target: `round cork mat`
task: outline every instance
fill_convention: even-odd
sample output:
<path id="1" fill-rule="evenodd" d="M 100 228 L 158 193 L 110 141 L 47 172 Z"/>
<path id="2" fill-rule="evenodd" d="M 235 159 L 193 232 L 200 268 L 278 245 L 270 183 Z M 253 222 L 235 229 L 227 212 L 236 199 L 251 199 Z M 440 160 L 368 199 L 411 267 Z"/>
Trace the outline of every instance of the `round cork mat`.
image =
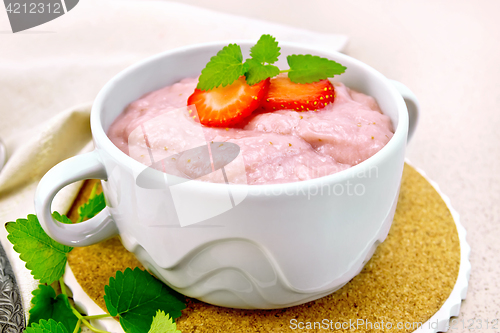
<path id="1" fill-rule="evenodd" d="M 446 204 L 440 195 L 426 179 L 409 165 L 405 165 L 399 199 L 394 221 L 387 238 L 377 249 L 373 256 L 360 273 L 341 289 L 330 295 L 302 305 L 279 310 L 243 310 L 217 307 L 186 297 L 187 307 L 177 321 L 177 328 L 184 332 L 311 332 L 334 331 L 381 332 L 386 331 L 413 332 L 415 327 L 397 328 L 396 323 L 425 323 L 441 308 L 454 288 L 460 267 L 460 243 L 455 222 Z M 104 302 L 104 287 L 117 270 L 123 270 L 128 267 L 142 267 L 135 257 L 124 249 L 117 237 L 96 245 L 75 249 L 69 254 L 68 261 L 77 281 L 90 298 L 103 309 L 107 309 Z M 70 212 L 70 217 L 76 217 L 76 207 L 86 200 L 95 181 L 87 181 Z M 362 320 L 366 324 L 355 329 L 347 324 Z M 388 322 L 392 322 L 392 329 L 388 329 Z"/>

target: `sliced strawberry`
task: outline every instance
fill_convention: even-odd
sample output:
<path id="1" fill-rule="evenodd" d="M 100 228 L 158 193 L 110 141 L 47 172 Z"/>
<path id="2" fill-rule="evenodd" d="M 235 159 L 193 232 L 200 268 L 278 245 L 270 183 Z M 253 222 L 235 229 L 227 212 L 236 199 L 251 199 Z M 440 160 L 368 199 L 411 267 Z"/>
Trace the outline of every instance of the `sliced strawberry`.
<path id="1" fill-rule="evenodd" d="M 225 87 L 219 87 L 208 91 L 204 91 L 197 89 L 188 99 L 187 105 L 195 105 L 201 123 L 207 126 L 218 127 L 227 127 L 235 125 L 248 116 L 259 107 L 269 88 L 269 79 L 264 80 L 252 86 L 248 85 L 244 76 L 242 76 L 233 83 Z"/>
<path id="2" fill-rule="evenodd" d="M 317 110 L 323 108 L 334 101 L 335 93 L 333 84 L 329 80 L 325 79 L 318 82 L 306 84 L 293 83 L 286 75 L 279 75 L 271 80 L 268 92 L 261 105 L 267 111 L 272 111 L 284 109 L 300 111 L 308 111 Z"/>

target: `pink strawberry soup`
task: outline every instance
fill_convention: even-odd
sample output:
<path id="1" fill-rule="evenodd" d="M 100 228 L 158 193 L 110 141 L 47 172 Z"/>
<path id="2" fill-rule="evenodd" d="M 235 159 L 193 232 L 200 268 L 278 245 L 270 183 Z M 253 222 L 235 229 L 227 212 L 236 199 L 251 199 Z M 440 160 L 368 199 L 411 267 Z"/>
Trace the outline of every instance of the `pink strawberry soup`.
<path id="1" fill-rule="evenodd" d="M 249 184 L 265 184 L 295 182 L 320 177 L 341 171 L 368 159 L 386 145 L 393 135 L 393 128 L 390 118 L 382 113 L 374 98 L 355 91 L 338 82 L 333 82 L 335 89 L 335 101 L 324 108 L 316 111 L 301 112 L 286 110 L 265 113 L 257 110 L 239 128 L 219 128 L 202 126 L 195 119 L 195 112 L 190 112 L 186 107 L 188 97 L 192 94 L 198 82 L 198 78 L 187 78 L 179 82 L 150 93 L 131 103 L 110 127 L 108 135 L 112 142 L 124 152 L 145 165 L 149 165 L 158 160 L 210 142 L 231 142 L 237 144 L 241 151 L 239 157 L 225 167 L 226 176 L 230 183 Z M 198 179 L 204 181 L 223 182 L 223 174 L 214 172 Z M 190 178 L 188 172 L 185 177 Z"/>

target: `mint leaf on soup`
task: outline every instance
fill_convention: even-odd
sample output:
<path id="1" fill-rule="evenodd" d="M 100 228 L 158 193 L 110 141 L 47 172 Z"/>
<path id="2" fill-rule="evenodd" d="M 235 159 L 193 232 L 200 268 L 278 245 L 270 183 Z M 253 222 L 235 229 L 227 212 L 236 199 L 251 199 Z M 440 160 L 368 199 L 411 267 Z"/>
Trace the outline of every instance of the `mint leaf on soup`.
<path id="1" fill-rule="evenodd" d="M 262 35 L 259 40 L 250 50 L 251 58 L 246 60 L 245 63 L 249 66 L 245 73 L 247 84 L 253 85 L 261 81 L 278 75 L 280 72 L 279 68 L 271 64 L 277 61 L 280 54 L 280 47 L 278 47 L 278 42 L 270 35 Z"/>
<path id="2" fill-rule="evenodd" d="M 68 331 L 62 323 L 58 323 L 52 319 L 47 320 L 41 320 L 38 324 L 36 323 L 32 324 L 29 328 L 28 326 L 24 332 L 25 333 L 69 333 Z"/>
<path id="3" fill-rule="evenodd" d="M 317 56 L 307 55 L 289 55 L 287 58 L 288 65 L 290 66 L 290 71 L 288 72 L 288 76 L 292 82 L 299 83 L 310 83 L 315 82 L 344 73 L 347 68 L 334 61 Z"/>
<path id="4" fill-rule="evenodd" d="M 67 296 L 63 294 L 56 296 L 55 290 L 51 286 L 45 285 L 39 285 L 38 289 L 37 289 L 32 292 L 33 296 L 31 302 L 33 306 L 30 310 L 29 325 L 40 322 L 42 319 L 46 320 L 53 319 L 57 322 L 62 323 L 69 332 L 74 332 L 78 319 L 71 310 Z"/>
<path id="5" fill-rule="evenodd" d="M 31 272 L 35 279 L 39 279 L 41 283 L 45 283 L 49 284 L 60 279 L 63 275 L 67 259 L 67 255 L 73 248 L 61 244 L 51 239 L 42 228 L 36 216 L 31 214 L 25 219 L 19 219 L 15 222 L 8 222 L 5 226 L 9 234 L 7 238 L 14 246 L 14 250 L 20 254 L 20 259 L 26 262 L 26 266 Z"/>
<path id="6" fill-rule="evenodd" d="M 274 37 L 268 34 L 264 34 L 250 50 L 250 58 L 243 62 L 243 58 L 240 46 L 236 44 L 230 44 L 218 52 L 216 56 L 212 57 L 203 70 L 198 83 L 197 88 L 204 91 L 210 90 L 220 86 L 224 87 L 232 83 L 242 75 L 244 75 L 248 84 L 253 85 L 268 78 L 272 78 L 276 76 L 280 73 L 287 73 L 291 81 L 297 83 L 311 83 L 315 82 L 344 73 L 347 68 L 332 60 L 311 55 L 290 55 L 286 58 L 291 69 L 285 70 L 281 70 L 277 67 L 273 65 L 278 59 L 281 54 L 279 45 Z"/>
<path id="7" fill-rule="evenodd" d="M 182 315 L 181 310 L 185 308 L 183 297 L 158 280 L 146 271 L 136 268 L 132 270 L 128 268 L 123 272 L 118 271 L 115 277 L 110 278 L 109 285 L 105 286 L 105 304 L 110 314 L 115 317 L 118 316 L 122 327 L 127 333 L 143 333 L 149 330 L 157 310 L 161 310 L 168 314 L 174 319 Z"/>
<path id="8" fill-rule="evenodd" d="M 258 62 L 253 59 L 249 59 L 244 63 L 248 64 L 248 70 L 245 74 L 246 78 L 246 82 L 250 85 L 253 85 L 261 81 L 274 76 L 278 75 L 280 71 L 279 68 L 273 65 L 264 65 Z"/>
<path id="9" fill-rule="evenodd" d="M 272 64 L 277 61 L 280 54 L 280 47 L 278 47 L 278 43 L 275 38 L 270 35 L 266 34 L 261 36 L 257 43 L 250 49 L 250 55 L 252 59 L 259 63 L 264 64 L 263 63 Z"/>
<path id="10" fill-rule="evenodd" d="M 230 44 L 219 51 L 216 56 L 213 56 L 202 71 L 197 87 L 198 89 L 206 91 L 222 85 L 224 87 L 232 83 L 245 73 L 245 68 L 243 64 L 243 58 L 240 46 L 236 44 Z"/>
<path id="11" fill-rule="evenodd" d="M 169 315 L 164 312 L 160 310 L 158 310 L 155 316 L 151 325 L 151 327 L 148 333 L 183 333 L 179 330 L 177 330 L 176 324 L 174 320 L 169 317 Z"/>

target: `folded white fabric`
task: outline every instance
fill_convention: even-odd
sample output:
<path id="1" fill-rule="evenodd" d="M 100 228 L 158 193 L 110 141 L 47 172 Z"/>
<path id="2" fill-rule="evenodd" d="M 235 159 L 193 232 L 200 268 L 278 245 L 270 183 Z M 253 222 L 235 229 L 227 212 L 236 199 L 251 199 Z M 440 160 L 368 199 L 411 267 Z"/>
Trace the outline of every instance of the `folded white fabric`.
<path id="1" fill-rule="evenodd" d="M 0 224 L 0 239 L 15 273 L 17 281 L 20 287 L 25 313 L 30 309 L 31 292 L 38 287 L 38 281 L 34 280 L 29 271 L 25 267 L 25 263 L 19 259 L 19 255 L 13 250 L 13 246 L 7 239 L 7 232 L 3 224 L 34 213 L 33 199 L 38 181 L 46 171 L 59 162 L 76 154 L 83 150 L 89 150 L 92 146 L 89 120 L 90 116 L 90 103 L 72 108 L 57 115 L 43 124 L 37 129 L 31 131 L 31 135 L 22 134 L 10 138 L 10 142 L 15 142 L 17 144 L 5 166 L 0 172 Z M 64 214 L 70 207 L 82 183 L 76 183 L 65 188 L 57 195 L 52 208 Z"/>
<path id="2" fill-rule="evenodd" d="M 79 104 L 93 99 L 103 84 L 119 71 L 131 64 L 150 55 L 184 45 L 219 40 L 250 39 L 257 40 L 261 34 L 270 33 L 280 41 L 293 41 L 328 50 L 343 50 L 347 41 L 347 36 L 317 33 L 257 20 L 225 14 L 182 4 L 163 1 L 107 0 L 87 0 L 81 2 L 64 16 L 32 30 L 39 33 L 22 33 L 11 36 L 8 47 L 4 38 L 0 39 L 0 88 L 0 134 L 7 146 L 8 158 L 4 168 L 0 172 L 0 222 L 4 223 L 34 213 L 33 198 L 37 183 L 46 171 L 59 162 L 84 150 L 90 149 L 91 136 L 89 122 L 90 104 Z M 39 284 L 32 277 L 6 238 L 6 229 L 0 227 L 0 239 L 16 273 L 26 313 L 30 308 L 31 292 Z M 68 209 L 78 190 L 78 184 L 65 188 L 56 198 L 53 208 L 63 213 Z M 0 27 L 7 29 L 8 23 L 0 18 Z"/>

